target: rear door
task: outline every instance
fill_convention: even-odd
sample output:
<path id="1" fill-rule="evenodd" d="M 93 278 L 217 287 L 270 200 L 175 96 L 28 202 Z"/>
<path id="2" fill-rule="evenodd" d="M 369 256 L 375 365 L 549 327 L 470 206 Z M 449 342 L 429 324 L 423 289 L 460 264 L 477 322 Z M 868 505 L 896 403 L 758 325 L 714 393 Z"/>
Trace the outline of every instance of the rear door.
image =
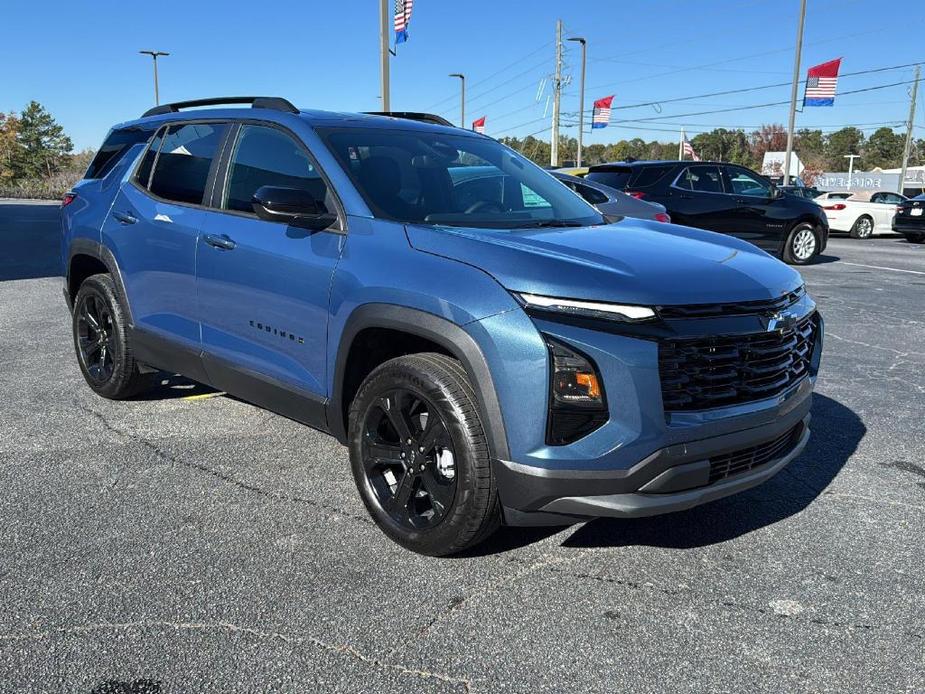
<path id="1" fill-rule="evenodd" d="M 735 217 L 735 205 L 732 196 L 726 194 L 722 175 L 718 165 L 696 164 L 683 169 L 669 187 L 667 200 L 658 200 L 665 204 L 674 223 L 725 233 L 733 232 Z"/>
<path id="2" fill-rule="evenodd" d="M 120 269 L 135 327 L 156 338 L 165 338 L 198 353 L 200 341 L 195 295 L 195 269 L 197 240 L 204 213 L 203 203 L 215 173 L 218 153 L 226 130 L 225 124 L 212 122 L 174 124 L 161 128 L 151 142 L 134 173 L 123 182 L 103 227 L 103 241 L 112 250 Z"/>
<path id="3" fill-rule="evenodd" d="M 337 201 L 307 149 L 292 133 L 270 124 L 249 123 L 237 126 L 229 150 L 227 170 L 213 197 L 213 209 L 205 214 L 198 250 L 197 283 L 205 366 L 211 382 L 219 388 L 236 392 L 260 404 L 273 397 L 270 389 L 278 385 L 319 400 L 326 396 L 326 343 L 331 279 L 344 243 L 344 219 Z M 331 212 L 340 214 L 339 222 L 327 230 L 315 232 L 257 218 L 250 201 L 260 186 L 275 186 L 307 190 Z"/>

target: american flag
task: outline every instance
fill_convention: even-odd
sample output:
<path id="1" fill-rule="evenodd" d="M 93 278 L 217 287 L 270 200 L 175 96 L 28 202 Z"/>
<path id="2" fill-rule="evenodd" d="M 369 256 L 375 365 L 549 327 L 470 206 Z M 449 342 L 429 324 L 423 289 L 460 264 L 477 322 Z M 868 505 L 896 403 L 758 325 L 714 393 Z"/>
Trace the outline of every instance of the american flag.
<path id="1" fill-rule="evenodd" d="M 693 161 L 700 161 L 700 157 L 697 155 L 692 146 L 685 136 L 682 144 L 684 156 L 690 156 Z"/>
<path id="2" fill-rule="evenodd" d="M 836 92 L 838 73 L 842 58 L 834 60 L 809 68 L 807 75 L 803 106 L 833 106 Z"/>
<path id="3" fill-rule="evenodd" d="M 484 133 L 485 130 L 486 116 L 482 116 L 481 118 L 477 119 L 472 122 L 472 129 L 477 133 Z"/>
<path id="4" fill-rule="evenodd" d="M 394 21 L 395 40 L 396 44 L 404 42 L 408 40 L 407 28 L 411 17 L 412 12 L 413 0 L 395 0 Z"/>
<path id="5" fill-rule="evenodd" d="M 609 123 L 611 115 L 611 105 L 615 95 L 611 95 L 594 101 L 592 116 L 592 129 L 602 128 L 606 127 Z"/>

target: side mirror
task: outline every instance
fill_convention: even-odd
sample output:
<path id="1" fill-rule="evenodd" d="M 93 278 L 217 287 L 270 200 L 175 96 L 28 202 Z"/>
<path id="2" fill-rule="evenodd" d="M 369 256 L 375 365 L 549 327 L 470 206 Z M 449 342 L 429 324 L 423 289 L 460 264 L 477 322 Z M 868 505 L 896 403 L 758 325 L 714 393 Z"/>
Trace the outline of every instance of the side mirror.
<path id="1" fill-rule="evenodd" d="M 771 183 L 769 198 L 773 200 L 782 197 L 783 193 L 777 187 L 774 183 Z"/>
<path id="2" fill-rule="evenodd" d="M 311 193 L 306 190 L 262 185 L 255 193 L 252 199 L 252 207 L 260 219 L 318 231 L 328 228 L 337 220 L 336 215 L 327 212 L 323 204 L 317 200 Z"/>

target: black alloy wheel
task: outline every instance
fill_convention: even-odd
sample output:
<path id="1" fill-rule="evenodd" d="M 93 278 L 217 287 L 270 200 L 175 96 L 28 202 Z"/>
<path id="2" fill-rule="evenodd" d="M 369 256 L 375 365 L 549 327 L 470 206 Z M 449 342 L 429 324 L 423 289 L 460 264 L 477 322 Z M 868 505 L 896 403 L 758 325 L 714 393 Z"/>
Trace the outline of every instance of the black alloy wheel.
<path id="1" fill-rule="evenodd" d="M 90 294 L 77 306 L 76 317 L 77 342 L 81 360 L 85 367 L 90 379 L 102 385 L 111 379 L 114 371 L 116 348 L 112 313 L 100 297 Z"/>
<path id="2" fill-rule="evenodd" d="M 72 326 L 74 343 L 80 369 L 87 383 L 94 392 L 106 398 L 121 399 L 131 397 L 150 386 L 154 374 L 152 369 L 142 374 L 141 365 L 135 360 L 128 328 L 129 322 L 118 296 L 113 278 L 106 274 L 96 274 L 83 281 L 74 299 Z"/>
<path id="3" fill-rule="evenodd" d="M 433 556 L 452 555 L 479 543 L 498 528 L 501 522 L 501 509 L 492 467 L 492 458 L 471 380 L 460 362 L 447 355 L 430 352 L 395 357 L 379 365 L 366 377 L 353 398 L 348 412 L 348 440 L 351 468 L 359 494 L 376 525 L 391 539 L 411 551 Z"/>
<path id="4" fill-rule="evenodd" d="M 367 412 L 363 441 L 363 460 L 366 480 L 379 505 L 399 525 L 410 530 L 431 528 L 441 522 L 451 507 L 456 493 L 455 451 L 446 425 L 438 409 L 424 398 L 408 390 L 395 389 L 379 397 Z"/>

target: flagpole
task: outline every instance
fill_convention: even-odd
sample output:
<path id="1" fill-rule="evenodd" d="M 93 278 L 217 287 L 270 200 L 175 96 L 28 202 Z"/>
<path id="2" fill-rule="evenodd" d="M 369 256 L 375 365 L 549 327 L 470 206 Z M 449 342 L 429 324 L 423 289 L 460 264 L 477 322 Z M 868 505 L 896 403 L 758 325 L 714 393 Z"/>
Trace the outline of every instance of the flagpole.
<path id="1" fill-rule="evenodd" d="M 683 146 L 685 135 L 684 129 L 682 126 L 680 133 L 679 143 L 678 158 L 681 162 L 684 159 Z"/>
<path id="2" fill-rule="evenodd" d="M 790 170 L 793 146 L 797 96 L 800 75 L 801 55 L 806 9 L 806 0 L 801 0 L 800 16 L 798 25 L 791 96 L 786 153 L 785 153 L 783 185 L 788 186 L 790 182 Z"/>
<path id="3" fill-rule="evenodd" d="M 390 112 L 389 60 L 389 42 L 390 32 L 388 6 L 390 0 L 380 0 L 380 68 L 381 90 L 381 110 L 384 112 Z"/>

